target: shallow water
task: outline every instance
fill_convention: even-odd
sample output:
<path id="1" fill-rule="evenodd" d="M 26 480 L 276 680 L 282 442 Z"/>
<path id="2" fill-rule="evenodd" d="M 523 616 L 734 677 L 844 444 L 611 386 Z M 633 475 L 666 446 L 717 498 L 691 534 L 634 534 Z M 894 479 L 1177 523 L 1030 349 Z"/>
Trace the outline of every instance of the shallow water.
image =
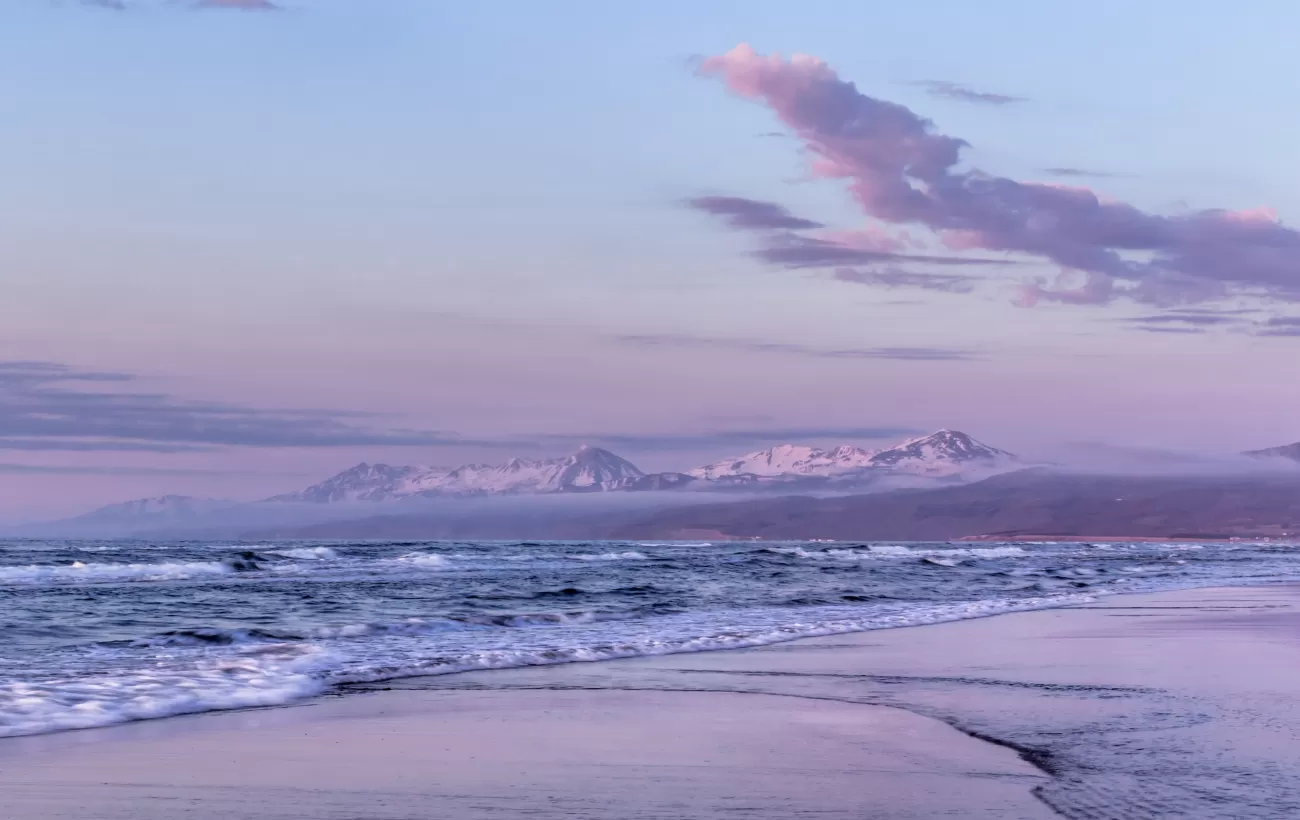
<path id="1" fill-rule="evenodd" d="M 35 734 L 193 712 L 285 703 L 322 693 L 338 685 L 434 674 L 756 646 L 805 637 L 938 622 L 1075 603 L 1111 593 L 1295 580 L 1300 549 L 1285 546 L 1157 543 L 1052 544 L 594 543 L 387 542 L 383 543 L 74 542 L 0 541 L 0 602 L 7 616 L 0 628 L 0 736 Z"/>

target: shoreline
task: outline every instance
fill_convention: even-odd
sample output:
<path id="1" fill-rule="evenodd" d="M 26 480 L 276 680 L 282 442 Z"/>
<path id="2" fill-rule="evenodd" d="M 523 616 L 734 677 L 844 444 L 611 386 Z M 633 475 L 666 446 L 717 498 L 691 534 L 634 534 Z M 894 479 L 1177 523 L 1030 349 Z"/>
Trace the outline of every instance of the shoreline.
<path id="1" fill-rule="evenodd" d="M 85 816 L 169 820 L 183 804 L 187 817 L 261 820 L 361 816 L 378 820 L 432 817 L 707 817 L 739 807 L 756 817 L 784 818 L 813 807 L 827 817 L 930 817 L 948 811 L 989 818 L 1083 817 L 1077 806 L 1113 800 L 1121 818 L 1165 815 L 1122 812 L 1135 797 L 1107 781 L 1125 782 L 1132 759 L 1107 745 L 1109 737 L 1132 739 L 1135 726 L 1152 736 L 1147 755 L 1161 755 L 1192 737 L 1213 747 L 1215 735 L 1161 716 L 1208 710 L 1206 703 L 1228 696 L 1266 710 L 1281 708 L 1264 697 L 1300 654 L 1276 641 L 1278 626 L 1300 623 L 1300 586 L 1260 586 L 1106 596 L 1094 603 L 935 624 L 811 638 L 742 649 L 474 672 L 346 686 L 344 692 L 278 708 L 181 716 L 96 729 L 0 740 L 0 813 L 26 819 Z M 1229 676 L 1224 690 L 1197 680 L 1217 654 L 1224 670 L 1254 668 L 1252 675 Z M 1064 731 L 1073 720 L 1088 724 L 1086 733 Z M 1228 720 L 1225 737 L 1246 731 Z"/>

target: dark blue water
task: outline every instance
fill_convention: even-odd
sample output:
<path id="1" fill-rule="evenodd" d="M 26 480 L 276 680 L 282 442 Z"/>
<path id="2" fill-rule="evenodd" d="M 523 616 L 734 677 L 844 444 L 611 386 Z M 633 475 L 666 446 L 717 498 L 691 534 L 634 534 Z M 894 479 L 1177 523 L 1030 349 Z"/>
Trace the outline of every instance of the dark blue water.
<path id="1" fill-rule="evenodd" d="M 0 736 L 34 734 L 192 712 L 277 704 L 320 694 L 339 684 L 421 675 L 754 646 L 802 637 L 912 625 L 1068 604 L 1106 594 L 1232 583 L 1264 583 L 1296 579 L 1300 549 L 1288 546 L 1152 543 L 976 545 L 765 543 L 341 543 L 59 542 L 11 541 L 0 546 Z"/>

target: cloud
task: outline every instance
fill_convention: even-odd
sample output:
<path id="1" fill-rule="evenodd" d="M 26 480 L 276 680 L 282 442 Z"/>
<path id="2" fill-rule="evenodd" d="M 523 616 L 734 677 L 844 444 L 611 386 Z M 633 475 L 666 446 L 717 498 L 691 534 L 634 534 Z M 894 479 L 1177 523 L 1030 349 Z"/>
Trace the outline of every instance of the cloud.
<path id="1" fill-rule="evenodd" d="M 933 97 L 985 105 L 1002 106 L 1028 101 L 1025 97 L 978 91 L 966 86 L 954 82 L 938 80 L 923 80 L 912 83 L 925 89 L 928 94 Z"/>
<path id="2" fill-rule="evenodd" d="M 0 462 L 0 474 L 96 475 L 158 475 L 162 476 L 183 475 L 252 475 L 265 476 L 269 475 L 298 477 L 300 473 L 270 473 L 260 470 L 227 470 L 132 466 L 82 466 L 38 465 L 4 462 Z"/>
<path id="3" fill-rule="evenodd" d="M 196 10 L 280 11 L 281 6 L 271 0 L 183 0 L 185 7 Z M 79 0 L 82 5 L 121 11 L 125 11 L 136 6 L 132 4 L 128 4 L 127 0 Z M 174 0 L 174 4 L 181 0 Z"/>
<path id="4" fill-rule="evenodd" d="M 1280 316 L 1267 319 L 1256 331 L 1255 335 L 1277 337 L 1300 337 L 1300 317 L 1290 316 Z"/>
<path id="5" fill-rule="evenodd" d="M 753 252 L 756 258 L 766 263 L 791 269 L 836 268 L 835 278 L 842 281 L 891 287 L 911 287 L 952 292 L 969 292 L 981 281 L 971 276 L 936 274 L 907 270 L 908 265 L 970 266 L 1001 266 L 1018 264 L 1013 260 L 957 255 L 913 254 L 900 252 L 910 244 L 907 234 L 895 235 L 874 226 L 848 231 L 819 231 L 817 236 L 797 232 L 823 228 L 823 224 L 791 214 L 785 207 L 771 202 L 726 196 L 711 196 L 685 200 L 687 206 L 724 219 L 730 228 L 760 233 L 763 244 Z"/>
<path id="6" fill-rule="evenodd" d="M 834 273 L 834 278 L 838 281 L 891 288 L 908 287 L 952 293 L 970 293 L 980 281 L 973 277 L 956 274 L 937 274 L 908 271 L 900 268 L 889 268 L 877 270 L 849 268 L 839 268 Z"/>
<path id="7" fill-rule="evenodd" d="M 813 157 L 812 172 L 819 177 L 845 181 L 852 197 L 866 215 L 888 225 L 925 227 L 940 246 L 957 251 L 981 250 L 1013 253 L 1054 264 L 1079 282 L 1066 284 L 1033 283 L 1025 287 L 1020 300 L 1027 307 L 1047 300 L 1085 305 L 1108 304 L 1122 298 L 1164 306 L 1191 304 L 1237 294 L 1300 302 L 1300 233 L 1280 223 L 1271 211 L 1204 210 L 1170 216 L 1149 213 L 1125 202 L 1107 199 L 1084 187 L 1025 182 L 958 167 L 967 141 L 938 132 L 932 123 L 904 106 L 867 96 L 813 56 L 796 55 L 788 60 L 759 54 L 745 44 L 722 55 L 703 59 L 698 70 L 705 77 L 718 78 L 736 95 L 768 106 Z"/>
<path id="8" fill-rule="evenodd" d="M 976 257 L 905 254 L 869 247 L 856 246 L 842 242 L 790 233 L 773 234 L 767 246 L 757 251 L 755 255 L 763 261 L 792 268 L 830 267 L 848 264 L 866 264 L 882 262 L 901 262 L 951 266 L 972 265 L 1004 265 L 1009 263 L 1004 260 Z"/>
<path id="9" fill-rule="evenodd" d="M 1131 318 L 1125 321 L 1142 324 L 1184 324 L 1205 327 L 1238 323 L 1240 320 L 1235 312 L 1224 314 L 1207 311 L 1195 311 L 1185 310 Z"/>
<path id="10" fill-rule="evenodd" d="M 974 351 L 949 348 L 891 346 L 859 348 L 828 349 L 790 343 L 675 335 L 648 335 L 625 335 L 614 337 L 619 342 L 646 346 L 714 348 L 753 352 L 773 353 L 832 359 L 875 359 L 917 361 L 964 361 L 982 357 Z"/>
<path id="11" fill-rule="evenodd" d="M 686 200 L 690 207 L 723 218 L 732 227 L 740 229 L 784 229 L 793 230 L 825 227 L 820 223 L 791 215 L 785 208 L 775 203 L 728 196 L 704 196 Z"/>
<path id="12" fill-rule="evenodd" d="M 784 428 L 710 431 L 694 433 L 638 434 L 611 434 L 582 436 L 566 435 L 543 435 L 539 444 L 555 446 L 575 446 L 586 443 L 635 451 L 696 450 L 707 447 L 733 445 L 738 447 L 765 446 L 780 443 L 818 441 L 896 440 L 925 433 L 915 428 L 896 427 L 792 427 Z"/>
<path id="13" fill-rule="evenodd" d="M 217 9 L 251 11 L 271 11 L 279 9 L 279 6 L 269 0 L 198 0 L 194 7 L 198 9 Z"/>
<path id="14" fill-rule="evenodd" d="M 1138 330 L 1156 333 L 1205 333 L 1215 328 L 1240 330 L 1253 324 L 1248 315 L 1258 312 L 1251 309 L 1203 308 L 1184 308 L 1155 314 L 1132 317 L 1125 317 L 1117 320 Z"/>
<path id="15" fill-rule="evenodd" d="M 0 450 L 57 451 L 182 452 L 227 446 L 272 447 L 414 446 L 505 446 L 500 442 L 473 441 L 431 431 L 378 428 L 364 424 L 365 415 L 325 410 L 273 410 L 234 404 L 188 401 L 163 394 L 127 390 L 137 378 L 129 373 L 76 369 L 63 364 L 34 361 L 0 361 Z"/>
<path id="16" fill-rule="evenodd" d="M 1043 169 L 1044 173 L 1057 177 L 1068 178 L 1117 178 L 1130 177 L 1130 174 L 1092 170 L 1069 167 L 1051 167 Z"/>

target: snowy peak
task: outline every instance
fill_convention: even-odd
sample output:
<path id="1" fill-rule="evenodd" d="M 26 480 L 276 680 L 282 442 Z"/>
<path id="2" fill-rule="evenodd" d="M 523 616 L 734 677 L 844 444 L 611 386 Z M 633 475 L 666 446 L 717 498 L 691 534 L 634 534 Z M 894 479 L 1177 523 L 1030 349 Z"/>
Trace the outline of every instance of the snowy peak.
<path id="1" fill-rule="evenodd" d="M 274 497 L 271 501 L 322 504 L 492 495 L 559 494 L 680 489 L 736 489 L 784 486 L 804 480 L 856 487 L 889 476 L 952 480 L 981 477 L 1017 464 L 1013 456 L 956 431 L 945 430 L 883 450 L 870 450 L 848 444 L 828 449 L 788 443 L 709 464 L 683 473 L 659 473 L 648 475 L 630 462 L 603 448 L 584 446 L 569 456 L 537 460 L 514 458 L 499 464 L 469 464 L 453 468 L 359 464 L 300 492 Z"/>
<path id="2" fill-rule="evenodd" d="M 747 454 L 736 458 L 724 460 L 688 471 L 688 475 L 698 479 L 713 480 L 748 475 L 764 477 L 792 476 L 824 476 L 868 467 L 874 452 L 851 446 L 842 446 L 829 450 L 802 445 L 786 444 Z"/>
<path id="3" fill-rule="evenodd" d="M 390 489 L 401 484 L 420 468 L 361 463 L 303 491 L 274 497 L 269 501 L 320 503 L 329 503 L 355 501 L 388 500 Z"/>
<path id="4" fill-rule="evenodd" d="M 901 444 L 874 454 L 871 459 L 872 466 L 889 468 L 893 470 L 925 475 L 951 475 L 969 468 L 995 468 L 1013 464 L 1017 460 L 1012 454 L 984 444 L 965 433 L 945 429 L 923 437 L 907 441 Z"/>
<path id="5" fill-rule="evenodd" d="M 585 446 L 573 455 L 545 460 L 512 459 L 502 464 L 469 464 L 452 469 L 429 467 L 400 467 L 360 464 L 300 492 L 276 497 L 272 501 L 297 501 L 313 503 L 332 503 L 344 501 L 385 501 L 416 497 L 593 492 L 611 489 L 643 477 L 644 473 L 631 463 L 607 450 Z"/>
<path id="6" fill-rule="evenodd" d="M 904 442 L 894 447 L 877 451 L 849 445 L 826 449 L 801 445 L 787 444 L 716 462 L 687 472 L 694 478 L 714 481 L 749 476 L 761 479 L 824 478 L 866 478 L 872 473 L 881 474 L 887 472 L 933 477 L 948 477 L 971 471 L 986 471 L 1015 463 L 1015 456 L 984 444 L 959 431 L 941 430 L 932 434 Z"/>

